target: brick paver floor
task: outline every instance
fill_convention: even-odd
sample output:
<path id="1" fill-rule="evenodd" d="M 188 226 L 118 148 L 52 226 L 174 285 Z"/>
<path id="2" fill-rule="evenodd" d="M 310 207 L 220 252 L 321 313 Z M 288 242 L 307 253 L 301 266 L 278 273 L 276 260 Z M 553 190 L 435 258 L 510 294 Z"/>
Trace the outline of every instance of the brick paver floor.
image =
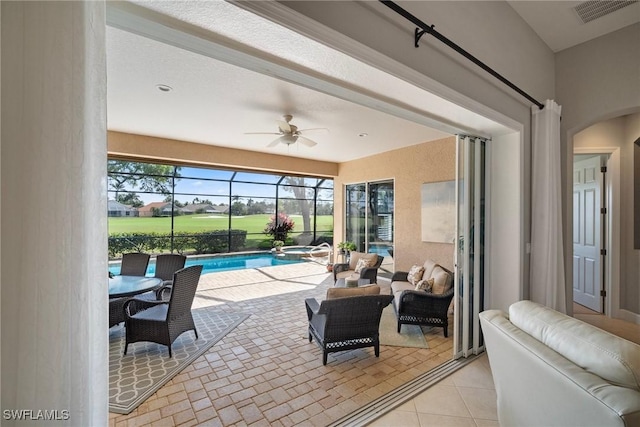
<path id="1" fill-rule="evenodd" d="M 291 265 L 206 274 L 201 277 L 193 308 L 216 305 L 222 310 L 247 313 L 251 316 L 128 415 L 110 414 L 110 426 L 137 426 L 141 425 L 174 426 L 206 425 L 211 426 L 290 426 L 295 425 L 324 426 L 346 415 L 452 358 L 452 339 L 443 337 L 442 328 L 423 328 L 430 349 L 381 346 L 380 357 L 375 358 L 372 347 L 330 354 L 326 366 L 322 366 L 322 353 L 315 343 L 309 343 L 304 299 L 310 297 L 322 299 L 333 282 L 325 267 L 311 262 Z"/>

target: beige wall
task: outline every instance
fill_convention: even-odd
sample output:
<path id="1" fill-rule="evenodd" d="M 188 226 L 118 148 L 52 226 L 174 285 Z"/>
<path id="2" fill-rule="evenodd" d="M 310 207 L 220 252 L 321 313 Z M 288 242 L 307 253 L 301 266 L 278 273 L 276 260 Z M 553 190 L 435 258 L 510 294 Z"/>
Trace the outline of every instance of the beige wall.
<path id="1" fill-rule="evenodd" d="M 162 138 L 108 131 L 108 152 L 110 156 L 118 156 L 130 159 L 150 159 L 169 162 L 182 162 L 197 165 L 204 165 L 220 167 L 237 168 L 273 172 L 328 177 L 332 177 L 338 174 L 338 163 L 303 159 L 257 152 L 227 148 Z"/>
<path id="2" fill-rule="evenodd" d="M 594 124 L 613 118 L 640 112 L 640 81 L 637 76 L 640 65 L 640 24 L 635 24 L 556 54 L 556 100 L 562 105 L 561 142 L 563 149 L 563 177 L 565 196 L 563 200 L 563 228 L 566 235 L 570 235 L 572 228 L 572 204 L 570 203 L 572 190 L 571 170 L 574 141 L 574 135 Z M 626 270 L 639 263 L 637 253 L 634 261 L 629 258 L 626 264 L 621 258 L 620 285 L 620 306 L 640 315 L 640 299 L 637 273 Z M 604 140 L 620 140 L 615 136 L 624 131 L 613 122 L 603 124 L 592 131 L 600 134 Z M 567 300 L 571 302 L 572 284 L 572 269 L 566 269 Z M 565 265 L 571 265 L 572 248 L 570 239 L 565 239 Z M 627 170 L 631 167 L 630 158 L 634 153 L 622 153 L 622 169 Z M 622 233 L 632 235 L 633 229 L 620 228 Z M 622 181 L 633 179 L 627 172 L 626 176 L 620 176 Z M 624 243 L 628 248 L 621 248 L 623 252 L 629 251 L 629 243 Z M 629 193 L 625 197 L 632 201 L 633 194 Z M 613 133 L 607 138 L 608 130 Z M 625 278 L 633 279 L 626 282 Z"/>
<path id="3" fill-rule="evenodd" d="M 573 141 L 574 148 L 592 148 L 619 147 L 621 160 L 620 181 L 620 228 L 621 232 L 619 254 L 620 252 L 620 308 L 640 314 L 640 250 L 634 249 L 633 235 L 634 221 L 634 142 L 640 135 L 640 113 L 633 114 L 604 121 L 591 126 L 575 135 Z"/>
<path id="4" fill-rule="evenodd" d="M 453 267 L 453 244 L 427 243 L 421 241 L 421 184 L 428 182 L 446 181 L 455 179 L 455 137 L 434 141 L 392 151 L 340 164 L 339 173 L 334 182 L 335 217 L 334 230 L 334 242 L 343 241 L 344 225 L 344 185 L 353 183 L 391 179 L 395 181 L 395 219 L 394 229 L 395 235 L 394 254 L 396 270 L 407 270 L 414 264 L 422 264 L 426 258 L 430 258 L 450 269 Z"/>

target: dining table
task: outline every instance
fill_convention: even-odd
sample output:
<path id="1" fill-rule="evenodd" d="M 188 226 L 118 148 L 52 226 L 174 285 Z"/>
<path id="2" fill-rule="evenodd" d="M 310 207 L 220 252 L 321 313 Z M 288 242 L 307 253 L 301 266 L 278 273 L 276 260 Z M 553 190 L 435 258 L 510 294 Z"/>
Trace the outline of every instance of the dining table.
<path id="1" fill-rule="evenodd" d="M 116 275 L 112 277 L 109 277 L 109 298 L 116 298 L 129 297 L 137 295 L 160 288 L 163 282 L 160 278 L 141 276 Z"/>

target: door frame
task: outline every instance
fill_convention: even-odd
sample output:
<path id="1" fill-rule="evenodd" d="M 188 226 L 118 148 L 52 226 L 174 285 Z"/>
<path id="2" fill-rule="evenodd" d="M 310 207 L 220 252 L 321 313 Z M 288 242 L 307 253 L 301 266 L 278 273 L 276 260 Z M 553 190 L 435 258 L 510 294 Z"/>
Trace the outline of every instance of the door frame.
<path id="1" fill-rule="evenodd" d="M 606 227 L 605 239 L 601 243 L 608 253 L 601 265 L 606 269 L 604 289 L 607 296 L 603 305 L 605 317 L 620 317 L 619 289 L 620 263 L 620 256 L 619 252 L 620 240 L 620 147 L 574 147 L 573 154 L 600 154 L 609 155 L 604 190 L 606 194 L 605 206 L 607 210 L 606 220 L 601 222 L 601 227 Z M 573 302 L 573 283 L 567 283 L 571 288 L 571 294 Z M 572 197 L 569 193 L 566 197 Z M 570 225 L 569 230 L 574 229 Z"/>

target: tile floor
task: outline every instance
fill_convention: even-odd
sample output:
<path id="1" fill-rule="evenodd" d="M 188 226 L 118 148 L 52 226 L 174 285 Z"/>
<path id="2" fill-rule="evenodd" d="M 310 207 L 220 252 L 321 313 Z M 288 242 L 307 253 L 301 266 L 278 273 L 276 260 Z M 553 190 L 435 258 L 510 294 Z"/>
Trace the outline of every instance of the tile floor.
<path id="1" fill-rule="evenodd" d="M 322 266 L 311 264 L 298 264 L 287 266 L 209 274 L 202 277 L 193 307 L 216 305 L 221 309 L 251 313 L 251 317 L 238 327 L 131 413 L 127 415 L 110 414 L 110 426 L 189 426 L 196 425 L 219 426 L 323 426 L 331 423 L 450 359 L 452 352 L 452 339 L 444 339 L 441 328 L 425 328 L 425 335 L 430 349 L 419 349 L 382 346 L 380 358 L 374 358 L 373 349 L 362 349 L 329 355 L 328 364 L 323 367 L 319 347 L 307 340 L 304 299 L 308 297 L 323 298 L 332 281 Z M 487 357 L 483 356 L 372 423 L 371 426 L 497 426 L 495 391 Z M 640 326 L 576 311 L 576 317 L 627 338 L 640 339 Z"/>
<path id="2" fill-rule="evenodd" d="M 485 354 L 478 359 L 474 361 L 407 402 L 368 425 L 375 427 L 457 426 L 482 427 L 498 426 L 496 407 L 496 395 L 488 360 Z"/>

